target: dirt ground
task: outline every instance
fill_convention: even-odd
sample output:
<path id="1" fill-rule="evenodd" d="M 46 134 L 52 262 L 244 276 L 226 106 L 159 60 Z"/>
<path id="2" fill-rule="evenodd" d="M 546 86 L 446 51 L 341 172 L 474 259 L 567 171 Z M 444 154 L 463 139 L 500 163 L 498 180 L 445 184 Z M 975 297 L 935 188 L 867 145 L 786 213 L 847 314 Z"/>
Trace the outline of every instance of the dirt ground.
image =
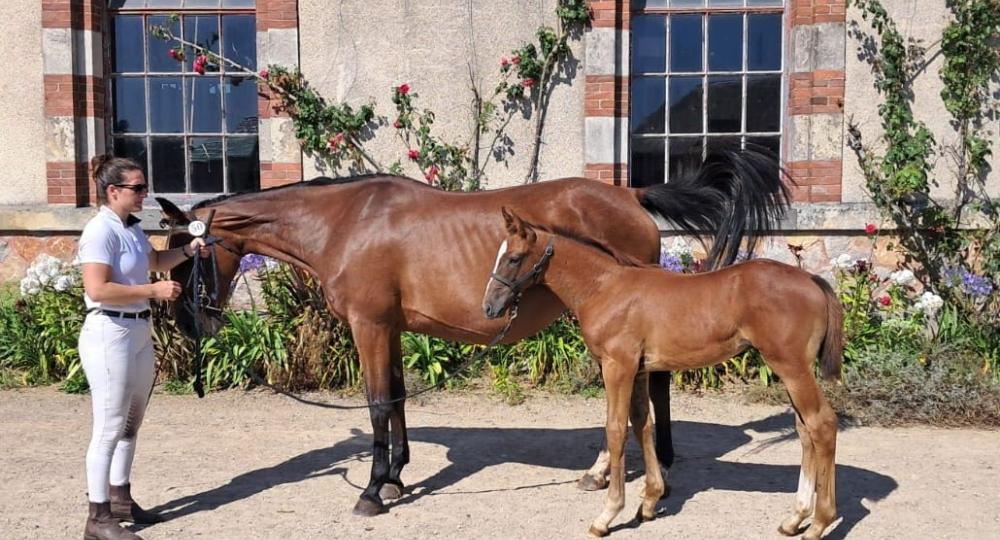
<path id="1" fill-rule="evenodd" d="M 574 480 L 590 465 L 601 442 L 603 400 L 535 394 L 524 404 L 512 408 L 483 393 L 436 395 L 407 405 L 412 461 L 403 473 L 408 492 L 379 517 L 356 518 L 350 511 L 370 472 L 370 426 L 366 411 L 333 411 L 304 406 L 268 393 L 232 391 L 210 395 L 202 401 L 193 396 L 154 395 L 141 435 L 132 481 L 136 499 L 169 517 L 169 521 L 140 530 L 146 540 L 186 538 L 238 539 L 253 538 L 584 538 L 590 521 L 600 513 L 605 493 L 577 491 Z M 673 493 L 660 503 L 658 519 L 634 529 L 629 522 L 638 507 L 641 462 L 636 445 L 629 444 L 627 506 L 616 522 L 610 538 L 780 538 L 775 529 L 793 503 L 800 451 L 788 408 L 745 404 L 733 397 L 679 395 L 673 400 L 678 459 L 669 478 Z M 1000 526 L 1000 431 L 883 428 L 843 428 L 839 435 L 837 483 L 841 521 L 828 538 L 995 538 Z M 50 388 L 0 392 L 0 538 L 80 538 L 86 510 L 83 460 L 90 430 L 89 396 L 69 396 Z M 359 397 L 336 401 L 357 404 Z"/>

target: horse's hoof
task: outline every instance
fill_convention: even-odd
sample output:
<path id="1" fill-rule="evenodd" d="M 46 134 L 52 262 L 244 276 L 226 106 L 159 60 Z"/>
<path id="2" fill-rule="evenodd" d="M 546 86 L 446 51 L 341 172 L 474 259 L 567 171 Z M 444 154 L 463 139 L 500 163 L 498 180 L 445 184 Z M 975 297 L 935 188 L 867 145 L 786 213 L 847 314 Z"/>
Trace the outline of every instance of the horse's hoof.
<path id="1" fill-rule="evenodd" d="M 787 528 L 785 524 L 783 524 L 778 527 L 778 532 L 783 535 L 791 537 L 796 536 L 802 533 L 806 529 L 801 527 L 797 526 L 793 529 L 791 528 Z"/>
<path id="2" fill-rule="evenodd" d="M 655 519 L 655 513 L 649 516 L 648 517 L 644 515 L 642 505 L 640 505 L 635 517 L 636 522 L 641 524 L 642 523 L 652 521 Z"/>
<path id="3" fill-rule="evenodd" d="M 606 529 L 600 529 L 593 525 L 591 525 L 588 531 L 589 536 L 596 538 L 601 538 L 607 536 L 609 531 Z"/>
<path id="4" fill-rule="evenodd" d="M 379 493 L 380 498 L 383 500 L 394 500 L 399 499 L 403 494 L 402 486 L 392 483 L 385 483 L 382 487 Z"/>
<path id="5" fill-rule="evenodd" d="M 384 506 L 379 502 L 362 497 L 358 501 L 353 509 L 353 513 L 359 516 L 370 517 L 378 515 L 384 512 Z"/>
<path id="6" fill-rule="evenodd" d="M 603 477 L 595 477 L 589 474 L 586 474 L 580 478 L 577 483 L 577 488 L 584 491 L 597 491 L 605 489 L 608 485 L 608 480 L 602 476 Z"/>
<path id="7" fill-rule="evenodd" d="M 668 483 L 664 485 L 664 490 L 660 497 L 660 500 L 666 499 L 670 494 L 671 492 L 671 487 Z"/>

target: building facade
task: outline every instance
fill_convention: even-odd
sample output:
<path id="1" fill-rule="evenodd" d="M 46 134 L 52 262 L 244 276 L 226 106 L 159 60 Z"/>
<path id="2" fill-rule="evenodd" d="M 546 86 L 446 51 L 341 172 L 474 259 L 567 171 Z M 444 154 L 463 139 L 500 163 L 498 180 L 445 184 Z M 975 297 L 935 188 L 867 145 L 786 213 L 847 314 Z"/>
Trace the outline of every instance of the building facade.
<path id="1" fill-rule="evenodd" d="M 437 112 L 435 131 L 448 141 L 463 142 L 475 130 L 472 87 L 488 94 L 499 79 L 499 61 L 522 43 L 534 40 L 539 25 L 556 25 L 556 0 L 468 0 L 449 2 L 282 0 L 11 0 L 3 4 L 0 36 L 11 67 L 1 82 L 4 98 L 0 104 L 0 281 L 19 279 L 38 252 L 71 258 L 80 229 L 93 212 L 95 197 L 88 164 L 93 155 L 108 152 L 134 157 L 144 165 L 154 192 L 188 204 L 221 193 L 271 187 L 331 172 L 300 150 L 290 118 L 275 112 L 252 79 L 223 65 L 198 74 L 192 58 L 171 59 L 170 45 L 150 34 L 148 26 L 156 23 L 256 70 L 272 64 L 300 67 L 310 84 L 332 102 L 376 103 L 376 113 L 392 119 L 391 89 L 404 82 L 419 94 L 420 106 Z M 661 182 L 717 145 L 763 145 L 777 151 L 796 181 L 794 212 L 765 250 L 769 256 L 789 261 L 788 245 L 798 246 L 808 268 L 824 272 L 837 254 L 871 251 L 863 226 L 880 221 L 852 152 L 845 145 L 846 120 L 852 117 L 870 142 L 879 134 L 878 102 L 869 65 L 858 54 L 857 30 L 871 33 L 843 0 L 591 0 L 592 25 L 571 43 L 572 57 L 548 107 L 539 164 L 541 178 L 584 177 L 627 187 Z M 943 1 L 886 0 L 885 5 L 905 33 L 933 43 L 950 20 Z M 941 58 L 934 59 L 915 82 L 917 114 L 946 145 L 956 138 L 939 95 Z M 506 163 L 490 164 L 486 188 L 518 184 L 527 170 L 533 122 L 518 115 L 507 128 L 515 150 Z M 388 163 L 404 151 L 391 128 L 378 128 L 365 148 Z M 954 188 L 947 160 L 939 159 L 935 170 L 937 195 L 946 200 Z M 987 182 L 992 196 L 1000 196 L 1000 173 L 995 165 Z M 146 222 L 155 233 L 156 213 L 150 209 Z M 993 164 L 1000 155 L 1000 141 L 993 139 Z"/>

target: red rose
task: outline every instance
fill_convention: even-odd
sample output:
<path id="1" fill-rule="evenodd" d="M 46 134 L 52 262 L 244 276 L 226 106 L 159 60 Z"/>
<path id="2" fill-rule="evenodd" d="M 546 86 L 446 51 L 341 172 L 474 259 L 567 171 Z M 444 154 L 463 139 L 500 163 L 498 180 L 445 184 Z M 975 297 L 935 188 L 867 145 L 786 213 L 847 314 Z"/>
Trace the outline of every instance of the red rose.
<path id="1" fill-rule="evenodd" d="M 183 59 L 182 55 L 175 49 L 170 49 L 168 52 L 169 56 L 173 59 L 179 61 Z"/>
<path id="2" fill-rule="evenodd" d="M 869 235 L 873 235 L 877 232 L 877 228 L 875 224 L 870 223 L 866 223 L 865 228 L 865 232 Z"/>
<path id="3" fill-rule="evenodd" d="M 265 69 L 264 69 L 259 72 L 260 77 L 266 80 L 269 78 L 269 70 Z"/>
<path id="4" fill-rule="evenodd" d="M 515 65 L 519 65 L 521 60 L 519 56 L 514 56 L 513 58 L 512 56 L 511 62 Z"/>
<path id="5" fill-rule="evenodd" d="M 393 127 L 397 129 L 401 129 L 403 126 L 403 125 L 401 121 L 397 119 L 393 124 Z"/>
<path id="6" fill-rule="evenodd" d="M 886 295 L 883 295 L 879 300 L 880 304 L 883 306 L 888 306 L 890 305 L 892 301 L 890 296 Z"/>
<path id="7" fill-rule="evenodd" d="M 419 151 L 415 149 L 411 149 L 410 151 L 409 149 L 408 155 L 410 159 L 415 160 L 419 157 Z"/>
<path id="8" fill-rule="evenodd" d="M 510 65 L 510 61 L 505 57 L 504 56 L 501 60 L 501 67 L 505 68 L 509 66 Z"/>
<path id="9" fill-rule="evenodd" d="M 336 133 L 328 142 L 329 146 L 331 150 L 334 150 L 340 146 L 344 142 L 344 137 L 343 133 Z"/>
<path id="10" fill-rule="evenodd" d="M 523 80 L 523 86 L 526 88 L 531 88 L 534 84 L 535 83 L 534 79 L 530 78 Z"/>
<path id="11" fill-rule="evenodd" d="M 198 55 L 195 60 L 193 66 L 194 71 L 201 75 L 205 75 L 205 66 L 207 62 L 207 57 L 203 55 Z"/>
<path id="12" fill-rule="evenodd" d="M 400 95 L 407 95 L 410 90 L 410 89 L 409 85 L 404 83 L 405 84 L 400 85 L 397 89 Z"/>
<path id="13" fill-rule="evenodd" d="M 439 171 L 437 165 L 432 165 L 425 174 L 425 178 L 429 183 L 433 183 L 437 176 Z"/>

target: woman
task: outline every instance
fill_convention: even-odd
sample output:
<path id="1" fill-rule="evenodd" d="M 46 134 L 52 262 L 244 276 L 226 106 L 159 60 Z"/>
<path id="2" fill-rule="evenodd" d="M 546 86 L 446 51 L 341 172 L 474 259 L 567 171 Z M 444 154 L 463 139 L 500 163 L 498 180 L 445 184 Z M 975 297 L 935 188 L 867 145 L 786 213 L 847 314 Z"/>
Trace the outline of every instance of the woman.
<path id="1" fill-rule="evenodd" d="M 149 271 L 164 272 L 193 256 L 196 250 L 207 256 L 207 249 L 200 238 L 178 248 L 160 251 L 152 248 L 133 213 L 141 211 L 149 187 L 139 165 L 130 159 L 98 155 L 92 162 L 97 192 L 103 203 L 98 213 L 85 227 L 79 243 L 79 255 L 88 313 L 79 338 L 79 353 L 91 391 L 93 414 L 93 431 L 86 457 L 89 510 L 84 539 L 136 539 L 140 537 L 118 525 L 120 520 L 143 524 L 160 522 L 163 518 L 140 507 L 131 499 L 129 477 L 135 449 L 137 432 L 142 422 L 155 374 L 154 351 L 151 336 L 149 299 L 174 300 L 182 290 L 179 283 L 171 281 L 149 282 Z"/>

